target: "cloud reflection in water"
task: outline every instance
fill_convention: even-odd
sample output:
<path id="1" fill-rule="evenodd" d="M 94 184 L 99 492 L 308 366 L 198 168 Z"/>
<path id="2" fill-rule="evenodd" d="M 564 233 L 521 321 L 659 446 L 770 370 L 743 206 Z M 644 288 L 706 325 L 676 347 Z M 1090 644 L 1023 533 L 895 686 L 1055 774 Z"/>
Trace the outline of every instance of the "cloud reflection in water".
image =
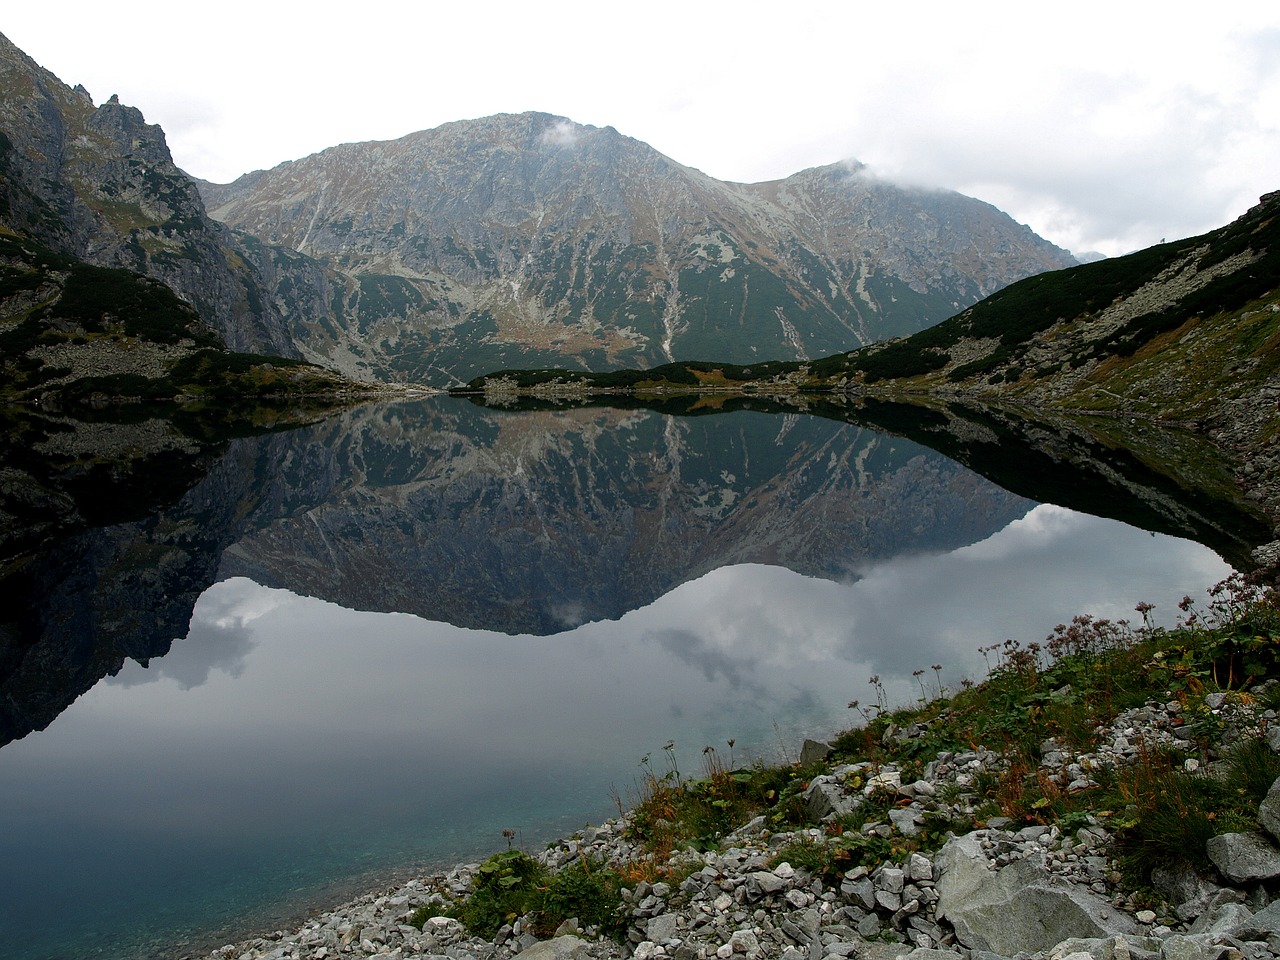
<path id="1" fill-rule="evenodd" d="M 880 675 L 894 701 L 911 701 L 919 693 L 910 671 L 942 663 L 949 684 L 982 670 L 978 647 L 1012 638 L 1035 641 L 1078 612 L 1123 618 L 1143 599 L 1168 616 L 1184 593 L 1197 594 L 1229 571 L 1204 547 L 1043 505 L 985 541 L 948 553 L 923 553 L 871 565 L 841 583 L 800 576 L 784 568 L 750 563 L 718 569 L 615 621 L 596 621 L 547 637 L 458 628 L 404 614 L 362 613 L 235 578 L 209 588 L 195 607 L 189 635 L 146 669 L 133 665 L 87 693 L 42 733 L 11 744 L 0 755 L 0 803 L 10 827 L 0 839 L 0 862 L 43 863 L 49 883 L 27 883 L 5 907 L 25 923 L 70 898 L 111 916 L 144 914 L 155 901 L 217 900 L 231 913 L 260 909 L 274 897 L 357 871 L 495 848 L 503 828 L 517 828 L 528 845 L 610 815 L 610 789 L 630 797 L 641 757 L 675 739 L 682 771 L 697 772 L 703 746 L 736 741 L 736 756 L 793 754 L 803 736 L 830 734 L 856 720 L 845 703 L 868 695 L 867 677 Z"/>

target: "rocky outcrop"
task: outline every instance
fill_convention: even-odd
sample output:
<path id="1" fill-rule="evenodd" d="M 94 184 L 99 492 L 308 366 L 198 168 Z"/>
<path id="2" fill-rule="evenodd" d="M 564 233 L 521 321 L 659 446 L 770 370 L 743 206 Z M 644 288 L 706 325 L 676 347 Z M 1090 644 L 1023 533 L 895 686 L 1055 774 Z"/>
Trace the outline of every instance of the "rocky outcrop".
<path id="1" fill-rule="evenodd" d="M 60 253 L 100 267 L 124 268 L 160 280 L 192 306 L 232 349 L 298 357 L 293 339 L 262 284 L 242 256 L 232 231 L 207 217 L 195 183 L 173 164 L 162 129 L 145 121 L 141 112 L 112 98 L 97 107 L 83 87 L 72 90 L 0 35 L 0 226 Z"/>
<path id="2" fill-rule="evenodd" d="M 1106 938 L 1138 932 L 1136 923 L 1086 888 L 1055 878 L 1038 857 L 1017 858 L 1001 866 L 993 862 L 980 835 L 970 834 L 948 842 L 937 856 L 935 865 L 939 873 L 937 916 L 950 922 L 958 942 L 966 947 L 1006 956 L 1047 950 L 1070 938 Z"/>
<path id="3" fill-rule="evenodd" d="M 1207 854 L 1220 873 L 1232 884 L 1241 885 L 1272 880 L 1280 876 L 1280 852 L 1270 838 L 1257 832 L 1219 834 L 1208 841 Z"/>
<path id="4" fill-rule="evenodd" d="M 328 330 L 314 317 L 304 322 L 310 346 L 349 366 L 361 361 L 384 377 L 438 380 L 444 370 L 460 381 L 503 367 L 562 366 L 603 369 L 709 357 L 732 362 L 813 357 L 929 326 L 1020 277 L 1073 263 L 1072 258 L 987 204 L 957 194 L 901 188 L 877 179 L 857 164 L 837 164 L 764 184 L 728 184 L 707 177 L 610 128 L 599 129 L 545 114 L 528 113 L 452 123 L 393 141 L 342 145 L 224 185 L 200 184 L 213 216 L 268 243 L 322 260 L 350 278 L 344 307 L 355 322 Z"/>

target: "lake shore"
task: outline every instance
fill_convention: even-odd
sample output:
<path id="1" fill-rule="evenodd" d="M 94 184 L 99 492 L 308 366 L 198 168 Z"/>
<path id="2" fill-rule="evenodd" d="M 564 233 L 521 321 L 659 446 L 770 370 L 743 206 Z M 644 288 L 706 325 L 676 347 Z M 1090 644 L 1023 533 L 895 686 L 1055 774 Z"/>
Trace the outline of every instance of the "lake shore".
<path id="1" fill-rule="evenodd" d="M 1169 777 L 1230 781 L 1244 747 L 1266 750 L 1265 767 L 1280 747 L 1275 680 L 1234 690 L 1174 689 L 1118 712 L 1094 730 L 1089 750 L 1052 738 L 1037 744 L 1037 768 L 1020 771 L 1017 752 L 981 748 L 929 750 L 943 716 L 928 706 L 876 719 L 862 734 L 844 734 L 832 744 L 807 742 L 795 772 L 802 776 L 786 798 L 808 823 L 787 827 L 773 814 L 756 814 L 699 851 L 689 844 L 655 848 L 654 792 L 628 814 L 559 841 L 533 857 L 513 851 L 365 895 L 296 927 L 213 950 L 207 960 L 331 960 L 342 957 L 596 958 L 785 958 L 791 960 L 856 957 L 926 960 L 1065 960 L 1260 960 L 1280 955 L 1280 902 L 1272 902 L 1280 879 L 1280 779 L 1253 809 L 1259 828 L 1221 831 L 1207 843 L 1208 868 L 1161 860 L 1143 885 L 1133 884 L 1131 835 L 1143 797 L 1122 812 L 1085 803 L 1064 816 L 1051 808 L 1074 797 L 1101 800 L 1107 784 L 1166 757 Z M 608 925 L 536 911 L 504 918 L 492 936 L 478 936 L 450 914 L 495 874 L 495 864 L 535 860 L 543 883 L 574 870 L 627 877 Z M 1042 783 L 1043 795 L 1017 817 L 989 815 L 992 784 L 1015 781 Z M 865 739 L 874 732 L 876 759 L 842 763 L 851 736 Z M 694 794 L 728 771 L 710 758 L 707 778 L 676 787 Z M 651 787 L 660 792 L 672 779 L 658 776 Z"/>

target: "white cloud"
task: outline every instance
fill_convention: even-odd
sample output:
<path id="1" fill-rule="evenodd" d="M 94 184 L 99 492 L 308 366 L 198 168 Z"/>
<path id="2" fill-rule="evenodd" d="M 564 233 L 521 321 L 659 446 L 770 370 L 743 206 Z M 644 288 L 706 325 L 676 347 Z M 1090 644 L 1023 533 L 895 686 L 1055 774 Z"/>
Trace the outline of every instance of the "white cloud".
<path id="1" fill-rule="evenodd" d="M 959 190 L 988 200 L 1062 246 L 1114 253 L 1212 228 L 1242 213 L 1260 194 L 1280 187 L 1280 11 L 1230 0 L 1215 5 L 1211 16 L 1179 17 L 1174 9 L 1086 1 L 1064 8 L 998 2 L 964 6 L 927 3 L 893 9 L 809 0 L 787 6 L 744 1 L 728 19 L 717 8 L 658 1 L 640 12 L 570 0 L 540 5 L 504 2 L 469 9 L 369 0 L 354 17 L 304 17 L 286 6 L 230 0 L 217 6 L 140 0 L 125 13 L 85 0 L 68 0 L 55 20 L 28 4 L 6 11 L 4 30 L 12 40 L 70 84 L 83 82 L 99 102 L 116 93 L 165 127 L 178 164 L 196 176 L 223 181 L 343 142 L 392 138 L 454 120 L 533 109 L 616 129 L 717 178 L 742 181 L 776 179 L 809 167 L 856 157 L 884 176 Z"/>
<path id="2" fill-rule="evenodd" d="M 543 130 L 539 138 L 541 143 L 554 147 L 571 147 L 577 143 L 581 135 L 581 128 L 568 120 L 559 120 Z"/>

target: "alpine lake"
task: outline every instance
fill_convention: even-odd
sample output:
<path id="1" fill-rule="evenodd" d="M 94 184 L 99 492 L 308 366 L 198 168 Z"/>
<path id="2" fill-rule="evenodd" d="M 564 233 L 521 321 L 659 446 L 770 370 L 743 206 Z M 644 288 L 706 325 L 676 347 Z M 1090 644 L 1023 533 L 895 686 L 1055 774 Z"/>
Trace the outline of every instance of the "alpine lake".
<path id="1" fill-rule="evenodd" d="M 794 759 L 805 737 L 826 738 L 857 723 L 849 702 L 905 704 L 986 674 L 993 644 L 1038 641 L 1077 614 L 1137 621 L 1140 600 L 1168 625 L 1185 594 L 1202 599 L 1271 529 L 1237 497 L 1203 442 L 1123 421 L 1026 422 L 1006 412 L 940 405 L 696 397 L 646 404 L 531 403 L 506 409 L 456 397 L 375 403 L 296 421 L 265 414 L 228 424 L 193 413 L 5 413 L 0 625 L 0 954 L 15 960 L 188 957 L 278 927 L 389 881 L 518 846 L 530 850 L 618 813 L 647 769 L 699 774 L 706 747 L 731 764 Z"/>

